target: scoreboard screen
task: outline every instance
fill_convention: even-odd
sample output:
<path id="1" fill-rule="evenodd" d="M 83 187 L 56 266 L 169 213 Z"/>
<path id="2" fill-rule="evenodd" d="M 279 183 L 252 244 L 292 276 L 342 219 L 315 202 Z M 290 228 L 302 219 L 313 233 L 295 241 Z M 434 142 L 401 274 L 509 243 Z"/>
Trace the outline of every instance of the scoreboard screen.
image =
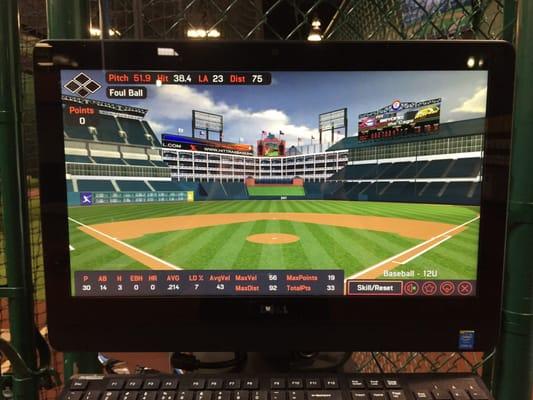
<path id="1" fill-rule="evenodd" d="M 391 138 L 400 136 L 413 135 L 424 133 L 434 133 L 438 131 L 440 127 L 441 97 L 427 100 L 415 102 L 411 101 L 407 102 L 395 100 L 390 104 L 378 110 L 365 113 L 359 114 L 358 125 L 358 137 L 360 141 Z"/>

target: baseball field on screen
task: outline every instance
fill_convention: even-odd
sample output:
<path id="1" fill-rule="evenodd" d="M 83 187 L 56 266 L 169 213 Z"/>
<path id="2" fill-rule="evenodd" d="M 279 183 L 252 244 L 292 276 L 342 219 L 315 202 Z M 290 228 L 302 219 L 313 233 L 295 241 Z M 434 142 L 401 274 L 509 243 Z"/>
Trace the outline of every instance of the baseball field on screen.
<path id="1" fill-rule="evenodd" d="M 397 276 L 403 271 L 415 273 L 414 279 L 425 279 L 428 271 L 434 271 L 430 279 L 475 279 L 477 266 L 479 207 L 450 205 L 314 200 L 245 200 L 231 201 L 102 205 L 69 208 L 70 252 L 72 271 L 109 270 L 179 269 L 344 269 L 346 277 L 357 276 L 363 279 L 391 278 L 390 270 Z"/>

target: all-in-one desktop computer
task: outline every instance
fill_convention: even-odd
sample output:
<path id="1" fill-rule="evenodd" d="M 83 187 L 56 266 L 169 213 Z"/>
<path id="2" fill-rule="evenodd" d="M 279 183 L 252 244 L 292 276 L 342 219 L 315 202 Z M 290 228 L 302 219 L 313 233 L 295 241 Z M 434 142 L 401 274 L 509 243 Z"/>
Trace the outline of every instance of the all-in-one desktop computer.
<path id="1" fill-rule="evenodd" d="M 498 335 L 504 253 L 513 78 L 512 49 L 502 42 L 272 43 L 81 41 L 45 41 L 35 48 L 35 78 L 41 166 L 42 224 L 50 339 L 56 349 L 82 351 L 256 351 L 260 352 L 321 351 L 481 351 L 493 348 Z M 235 375 L 206 376 L 112 377 L 74 380 L 64 395 L 70 399 L 289 400 L 340 399 L 424 399 L 476 399 L 488 398 L 475 377 L 437 377 L 430 388 L 421 377 L 328 375 L 298 376 L 289 373 L 255 377 Z"/>

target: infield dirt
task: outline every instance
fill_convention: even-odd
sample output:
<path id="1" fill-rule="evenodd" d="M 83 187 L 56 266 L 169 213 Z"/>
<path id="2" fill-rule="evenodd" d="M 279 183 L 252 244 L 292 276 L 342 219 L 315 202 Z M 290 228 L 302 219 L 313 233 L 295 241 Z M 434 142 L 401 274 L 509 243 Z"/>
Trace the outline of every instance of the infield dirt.
<path id="1" fill-rule="evenodd" d="M 96 234 L 95 230 L 121 240 L 127 240 L 137 238 L 149 234 L 199 228 L 205 227 L 265 220 L 282 220 L 294 222 L 310 223 L 391 233 L 415 239 L 426 240 L 456 226 L 444 223 L 401 218 L 358 215 L 335 214 L 278 212 L 268 212 L 266 213 L 239 213 L 195 215 L 149 218 L 89 225 L 92 229 L 80 226 L 81 230 L 93 236 Z"/>

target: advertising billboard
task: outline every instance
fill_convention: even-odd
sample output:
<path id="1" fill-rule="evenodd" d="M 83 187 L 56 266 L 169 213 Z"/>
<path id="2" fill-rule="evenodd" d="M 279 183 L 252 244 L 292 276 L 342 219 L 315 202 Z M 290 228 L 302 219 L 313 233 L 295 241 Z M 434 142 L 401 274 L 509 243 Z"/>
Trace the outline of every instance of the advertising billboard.
<path id="1" fill-rule="evenodd" d="M 170 134 L 162 134 L 162 142 L 163 148 L 197 151 L 203 151 L 207 152 L 231 154 L 244 155 L 253 155 L 253 146 L 248 144 L 232 143 L 215 141 Z"/>

